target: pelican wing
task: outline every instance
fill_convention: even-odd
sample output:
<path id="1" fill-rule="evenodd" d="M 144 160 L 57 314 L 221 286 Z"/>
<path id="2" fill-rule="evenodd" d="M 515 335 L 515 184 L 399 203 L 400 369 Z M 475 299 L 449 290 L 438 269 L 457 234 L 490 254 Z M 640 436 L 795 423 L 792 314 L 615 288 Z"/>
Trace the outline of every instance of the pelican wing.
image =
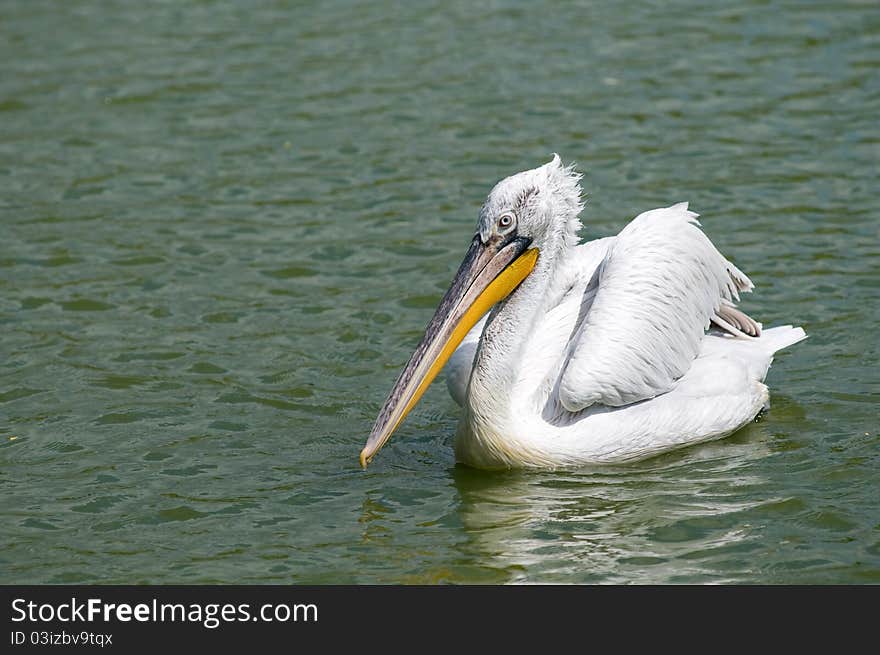
<path id="1" fill-rule="evenodd" d="M 634 219 L 614 240 L 585 290 L 577 326 L 572 336 L 558 387 L 559 401 L 566 410 L 574 412 L 595 404 L 621 406 L 651 398 L 671 390 L 692 365 L 711 320 L 737 337 L 760 333 L 760 326 L 734 306 L 740 292 L 752 290 L 753 284 L 743 273 L 721 255 L 699 227 L 696 214 L 688 210 L 686 202 L 669 207 L 645 212 Z"/>

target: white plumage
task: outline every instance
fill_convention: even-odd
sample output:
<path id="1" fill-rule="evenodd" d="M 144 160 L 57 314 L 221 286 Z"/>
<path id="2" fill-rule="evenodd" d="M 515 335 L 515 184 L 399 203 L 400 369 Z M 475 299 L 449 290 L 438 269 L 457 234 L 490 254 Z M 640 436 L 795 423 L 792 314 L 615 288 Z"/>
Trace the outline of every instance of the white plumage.
<path id="1" fill-rule="evenodd" d="M 519 233 L 528 236 L 541 253 L 534 270 L 507 299 L 502 301 L 469 333 L 447 364 L 447 383 L 453 397 L 464 409 L 455 443 L 458 460 L 482 468 L 559 467 L 636 460 L 677 447 L 726 436 L 752 420 L 769 400 L 763 380 L 776 351 L 806 338 L 802 329 L 785 326 L 765 330 L 735 307 L 740 292 L 752 290 L 752 282 L 716 250 L 685 203 L 642 213 L 616 236 L 576 246 L 581 206 L 579 176 L 556 157 L 547 165 L 509 177 L 494 188 L 481 212 L 479 232 L 486 235 L 503 212 L 517 212 Z"/>

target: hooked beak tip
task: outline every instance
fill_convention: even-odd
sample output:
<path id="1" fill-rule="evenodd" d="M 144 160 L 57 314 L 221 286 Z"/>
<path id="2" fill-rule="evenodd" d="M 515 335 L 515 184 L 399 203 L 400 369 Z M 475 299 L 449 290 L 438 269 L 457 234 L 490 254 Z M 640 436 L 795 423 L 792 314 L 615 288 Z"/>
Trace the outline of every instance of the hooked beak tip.
<path id="1" fill-rule="evenodd" d="M 368 456 L 367 450 L 365 447 L 360 453 L 359 459 L 361 467 L 364 469 L 366 469 L 369 463 L 370 459 Z"/>

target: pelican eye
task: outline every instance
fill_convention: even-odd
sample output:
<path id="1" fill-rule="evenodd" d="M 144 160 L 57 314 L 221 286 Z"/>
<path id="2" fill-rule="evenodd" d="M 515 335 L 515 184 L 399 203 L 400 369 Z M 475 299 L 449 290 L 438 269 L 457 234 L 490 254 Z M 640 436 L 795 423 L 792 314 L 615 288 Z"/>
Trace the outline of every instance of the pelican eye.
<path id="1" fill-rule="evenodd" d="M 505 229 L 510 228 L 514 224 L 515 220 L 512 214 L 506 213 L 500 216 L 498 220 L 498 224 L 500 228 Z"/>

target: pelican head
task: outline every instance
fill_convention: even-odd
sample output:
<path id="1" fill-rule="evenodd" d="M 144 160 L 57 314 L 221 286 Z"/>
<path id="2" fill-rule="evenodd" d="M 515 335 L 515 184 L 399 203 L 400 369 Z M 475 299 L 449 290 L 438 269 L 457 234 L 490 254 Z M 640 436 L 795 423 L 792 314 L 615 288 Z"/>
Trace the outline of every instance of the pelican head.
<path id="1" fill-rule="evenodd" d="M 531 238 L 533 246 L 540 250 L 542 257 L 577 243 L 577 235 L 581 225 L 578 216 L 583 208 L 580 184 L 581 175 L 575 171 L 573 166 L 563 166 L 557 154 L 551 161 L 538 168 L 518 173 L 502 180 L 493 188 L 480 211 L 478 233 L 482 240 L 486 240 L 498 226 L 500 220 L 508 213 L 515 220 L 517 234 Z"/>
<path id="2" fill-rule="evenodd" d="M 582 208 L 578 174 L 570 167 L 563 166 L 557 154 L 552 160 L 539 168 L 518 173 L 499 182 L 491 191 L 480 212 L 476 234 L 449 288 L 443 297 L 418 346 L 398 378 L 378 416 L 365 446 L 360 454 L 361 465 L 365 467 L 390 437 L 418 401 L 469 331 L 491 307 L 507 298 L 536 267 L 540 256 L 545 268 L 564 249 L 576 243 L 580 223 L 577 217 Z"/>

